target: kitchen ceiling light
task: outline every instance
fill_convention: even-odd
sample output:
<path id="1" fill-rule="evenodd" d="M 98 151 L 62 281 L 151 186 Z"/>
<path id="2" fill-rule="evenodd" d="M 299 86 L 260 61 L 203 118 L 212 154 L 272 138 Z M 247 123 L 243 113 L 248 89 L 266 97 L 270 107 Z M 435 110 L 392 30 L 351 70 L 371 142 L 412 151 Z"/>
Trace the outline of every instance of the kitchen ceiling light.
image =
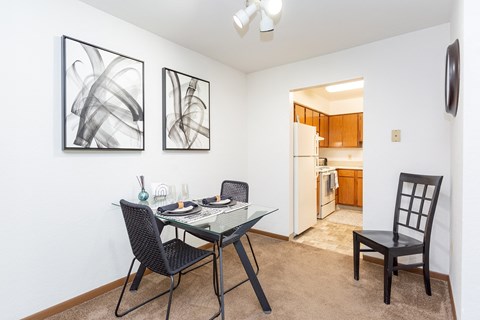
<path id="1" fill-rule="evenodd" d="M 249 5 L 249 1 L 247 0 L 247 7 L 238 11 L 233 17 L 234 22 L 239 28 L 243 28 L 248 25 L 252 17 L 257 11 L 261 11 L 260 32 L 269 32 L 274 30 L 274 22 L 272 17 L 280 13 L 282 6 L 282 0 L 256 0 L 250 1 L 251 4 Z"/>
<path id="2" fill-rule="evenodd" d="M 351 90 L 355 89 L 359 89 L 364 87 L 364 80 L 358 80 L 356 81 L 348 82 L 332 85 L 330 85 L 326 87 L 325 88 L 326 91 L 331 93 L 336 92 Z"/>
<path id="3" fill-rule="evenodd" d="M 264 7 L 266 12 L 271 16 L 275 16 L 275 15 L 279 14 L 282 8 L 282 0 L 262 0 L 263 6 Z"/>
<path id="4" fill-rule="evenodd" d="M 251 17 L 258 9 L 259 8 L 257 2 L 254 2 L 254 3 L 250 5 L 244 9 L 239 10 L 233 17 L 234 21 L 239 28 L 242 28 L 246 26 L 249 22 Z"/>
<path id="5" fill-rule="evenodd" d="M 269 32 L 274 30 L 274 26 L 273 19 L 268 16 L 265 11 L 265 10 L 262 9 L 261 12 L 260 31 L 263 32 Z"/>

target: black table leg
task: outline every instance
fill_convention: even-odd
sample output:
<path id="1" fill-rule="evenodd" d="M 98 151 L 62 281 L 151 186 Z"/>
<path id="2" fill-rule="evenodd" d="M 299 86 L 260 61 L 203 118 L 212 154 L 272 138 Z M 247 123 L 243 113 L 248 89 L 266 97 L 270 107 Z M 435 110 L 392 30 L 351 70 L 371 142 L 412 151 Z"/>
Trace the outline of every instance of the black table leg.
<path id="1" fill-rule="evenodd" d="M 223 269 L 223 250 L 221 246 L 222 245 L 218 245 L 219 251 L 219 284 L 220 304 L 220 311 L 221 319 L 224 320 L 225 317 L 224 312 L 224 288 Z"/>
<path id="2" fill-rule="evenodd" d="M 243 246 L 240 240 L 238 240 L 233 243 L 244 268 L 247 274 L 251 284 L 254 290 L 258 300 L 262 307 L 264 313 L 269 314 L 272 310 L 265 295 L 252 266 Z"/>
<path id="3" fill-rule="evenodd" d="M 138 288 L 140 284 L 142 278 L 146 269 L 146 268 L 144 265 L 140 264 L 135 277 L 131 285 L 129 290 L 132 291 L 136 291 Z"/>

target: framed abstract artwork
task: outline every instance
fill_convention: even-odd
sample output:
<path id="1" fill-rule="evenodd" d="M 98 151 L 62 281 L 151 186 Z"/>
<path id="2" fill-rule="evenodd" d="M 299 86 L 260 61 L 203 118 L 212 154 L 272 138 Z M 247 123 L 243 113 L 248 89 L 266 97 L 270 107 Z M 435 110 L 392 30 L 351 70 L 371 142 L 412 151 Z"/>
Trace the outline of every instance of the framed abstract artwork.
<path id="1" fill-rule="evenodd" d="M 65 36 L 62 36 L 62 78 L 63 112 L 63 150 L 144 150 L 144 65 L 142 61 Z"/>
<path id="2" fill-rule="evenodd" d="M 163 68 L 162 76 L 163 84 L 163 150 L 210 150 L 210 82 L 176 71 L 167 68 Z"/>

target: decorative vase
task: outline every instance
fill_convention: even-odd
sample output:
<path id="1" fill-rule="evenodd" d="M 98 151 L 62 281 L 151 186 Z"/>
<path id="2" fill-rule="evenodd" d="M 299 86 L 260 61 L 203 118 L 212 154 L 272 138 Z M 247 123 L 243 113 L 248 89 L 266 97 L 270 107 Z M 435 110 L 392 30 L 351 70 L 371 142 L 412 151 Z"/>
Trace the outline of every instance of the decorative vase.
<path id="1" fill-rule="evenodd" d="M 138 199 L 141 201 L 146 201 L 149 197 L 148 191 L 147 193 L 144 188 L 142 188 L 140 193 L 138 195 Z"/>

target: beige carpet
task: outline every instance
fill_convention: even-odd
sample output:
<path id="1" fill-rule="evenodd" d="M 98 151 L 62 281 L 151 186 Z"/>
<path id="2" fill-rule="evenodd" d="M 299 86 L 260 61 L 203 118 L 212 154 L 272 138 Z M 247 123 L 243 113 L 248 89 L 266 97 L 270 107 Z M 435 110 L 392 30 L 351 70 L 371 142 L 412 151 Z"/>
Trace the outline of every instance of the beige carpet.
<path id="1" fill-rule="evenodd" d="M 251 286 L 247 283 L 226 295 L 226 319 L 329 319 L 400 319 L 452 319 L 447 283 L 436 280 L 432 281 L 432 296 L 425 295 L 422 276 L 400 271 L 399 276 L 393 278 L 391 305 L 384 305 L 383 300 L 383 270 L 381 266 L 361 261 L 360 281 L 353 280 L 352 257 L 292 242 L 282 241 L 252 234 L 252 238 L 261 268 L 259 278 L 273 311 L 268 315 L 263 313 Z M 174 295 L 170 319 L 207 319 L 215 312 L 218 305 L 211 284 L 211 269 L 209 265 L 186 275 Z M 50 318 L 51 320 L 72 319 L 115 319 L 114 312 L 120 289 L 116 289 L 104 295 Z M 122 319 L 164 319 L 166 310 L 166 297 L 162 297 L 127 315 Z M 225 252 L 226 285 L 240 279 L 244 274 L 232 245 Z M 165 288 L 167 284 L 163 277 L 151 273 L 144 278 L 138 293 L 128 295 L 126 300 L 139 299 L 146 292 L 151 295 L 161 287 Z"/>

